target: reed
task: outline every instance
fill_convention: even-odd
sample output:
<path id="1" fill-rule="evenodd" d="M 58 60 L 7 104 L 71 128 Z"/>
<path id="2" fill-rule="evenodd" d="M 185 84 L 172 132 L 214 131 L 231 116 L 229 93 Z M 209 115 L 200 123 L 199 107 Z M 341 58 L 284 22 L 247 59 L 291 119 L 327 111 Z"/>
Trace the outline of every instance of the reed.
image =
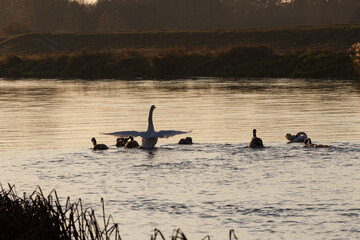
<path id="1" fill-rule="evenodd" d="M 16 193 L 15 186 L 8 185 L 8 191 L 0 184 L 1 189 L 0 194 L 0 239 L 17 239 L 40 240 L 44 239 L 65 240 L 69 239 L 82 240 L 98 240 L 107 239 L 121 240 L 118 226 L 112 219 L 111 215 L 106 219 L 103 199 L 101 200 L 103 213 L 103 227 L 100 226 L 94 212 L 91 208 L 84 208 L 81 199 L 74 203 L 70 203 L 70 198 L 68 198 L 64 207 L 61 206 L 58 196 L 54 189 L 46 198 L 39 186 L 30 196 L 25 194 L 21 197 Z"/>
<path id="2" fill-rule="evenodd" d="M 81 199 L 72 204 L 68 196 L 65 206 L 61 205 L 56 191 L 52 190 L 48 196 L 46 197 L 40 187 L 37 187 L 33 193 L 29 195 L 24 193 L 23 196 L 19 196 L 16 191 L 15 186 L 8 184 L 8 189 L 5 189 L 0 183 L 0 239 L 5 240 L 19 239 L 34 240 L 109 240 L 122 240 L 120 234 L 118 224 L 115 223 L 111 215 L 106 218 L 105 211 L 104 200 L 101 198 L 102 210 L 102 228 L 95 215 L 95 211 L 90 208 L 84 208 Z M 171 240 L 189 240 L 181 230 L 176 228 L 172 233 Z M 152 240 L 158 239 L 165 240 L 163 233 L 155 227 L 154 234 L 149 238 Z M 238 240 L 233 229 L 229 230 L 229 240 Z M 210 240 L 210 236 L 208 235 L 201 240 Z"/>

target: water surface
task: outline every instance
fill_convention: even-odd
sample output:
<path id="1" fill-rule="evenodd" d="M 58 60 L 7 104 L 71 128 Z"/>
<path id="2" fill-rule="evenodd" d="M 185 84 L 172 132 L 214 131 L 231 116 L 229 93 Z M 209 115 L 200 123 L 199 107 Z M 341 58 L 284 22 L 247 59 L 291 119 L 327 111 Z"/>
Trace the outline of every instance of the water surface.
<path id="1" fill-rule="evenodd" d="M 69 196 L 73 199 L 82 198 L 84 203 L 99 210 L 101 196 L 105 199 L 107 213 L 111 213 L 119 224 L 123 239 L 149 239 L 155 227 L 163 231 L 166 237 L 170 236 L 174 228 L 181 228 L 190 239 L 201 239 L 208 234 L 214 239 L 227 239 L 229 229 L 233 228 L 240 239 L 356 239 L 360 237 L 358 226 L 360 211 L 360 150 L 360 91 L 352 81 L 268 79 L 235 81 L 212 79 L 195 80 L 161 81 L 108 81 L 0 80 L 0 171 L 1 184 L 14 183 L 19 191 L 32 192 L 38 184 L 46 193 L 55 188 L 64 199 Z M 189 146 L 179 146 L 177 142 L 182 136 L 159 140 L 156 150 L 151 151 L 115 148 L 115 137 L 103 135 L 99 133 L 126 130 L 146 130 L 148 111 L 152 104 L 157 106 L 154 115 L 155 130 L 193 130 L 190 134 L 196 144 Z M 306 131 L 314 142 L 332 144 L 332 149 L 306 149 L 300 144 L 287 144 L 284 135 L 288 132 L 295 133 L 299 131 Z M 260 150 L 247 149 L 247 144 L 251 138 L 252 128 L 256 128 L 266 147 Z M 91 152 L 91 136 L 111 147 L 107 152 Z"/>

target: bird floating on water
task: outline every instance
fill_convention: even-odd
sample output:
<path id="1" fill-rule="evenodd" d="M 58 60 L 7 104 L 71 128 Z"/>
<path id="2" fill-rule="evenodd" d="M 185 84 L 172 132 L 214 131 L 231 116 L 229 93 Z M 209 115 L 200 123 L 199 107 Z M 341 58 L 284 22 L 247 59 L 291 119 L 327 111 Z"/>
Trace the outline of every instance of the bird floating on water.
<path id="1" fill-rule="evenodd" d="M 299 132 L 295 135 L 291 135 L 293 134 L 287 133 L 285 136 L 285 138 L 289 140 L 289 142 L 305 142 L 303 141 L 307 138 L 307 134 L 304 132 Z"/>
<path id="2" fill-rule="evenodd" d="M 314 148 L 326 148 L 330 147 L 330 145 L 316 144 L 314 144 L 312 143 L 310 138 L 306 138 L 304 141 L 305 146 L 303 147 Z"/>
<path id="3" fill-rule="evenodd" d="M 193 144 L 192 139 L 191 137 L 186 137 L 185 139 L 183 138 L 179 140 L 178 144 Z"/>
<path id="4" fill-rule="evenodd" d="M 142 137 L 142 142 L 141 146 L 142 148 L 149 149 L 154 148 L 158 140 L 158 138 L 167 138 L 180 134 L 184 134 L 189 132 L 184 131 L 168 130 L 155 131 L 153 123 L 153 112 L 156 107 L 153 104 L 150 108 L 148 120 L 148 127 L 147 131 L 122 131 L 110 133 L 102 133 L 106 135 L 111 135 L 119 137 L 127 137 L 131 136 L 136 137 Z"/>
<path id="5" fill-rule="evenodd" d="M 248 146 L 250 148 L 261 148 L 265 147 L 263 145 L 262 139 L 257 137 L 256 134 L 256 129 L 253 129 L 253 136 Z"/>
<path id="6" fill-rule="evenodd" d="M 136 142 L 132 136 L 128 136 L 130 137 L 128 139 L 131 141 L 127 141 L 126 145 L 125 143 L 125 148 L 139 148 L 140 146 L 137 141 Z"/>
<path id="7" fill-rule="evenodd" d="M 121 137 L 123 138 L 117 138 L 116 141 L 116 147 L 125 147 L 126 143 L 128 142 L 129 138 Z"/>
<path id="8" fill-rule="evenodd" d="M 104 144 L 97 144 L 97 142 L 95 138 L 94 137 L 90 140 L 93 142 L 93 146 L 92 150 L 96 151 L 97 150 L 106 150 L 109 148 Z"/>

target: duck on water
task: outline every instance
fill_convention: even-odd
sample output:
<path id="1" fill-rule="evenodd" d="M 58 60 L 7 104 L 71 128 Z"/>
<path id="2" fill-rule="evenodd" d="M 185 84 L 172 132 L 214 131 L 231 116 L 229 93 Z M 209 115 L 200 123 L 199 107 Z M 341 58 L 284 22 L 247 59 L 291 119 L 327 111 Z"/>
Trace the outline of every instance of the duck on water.
<path id="1" fill-rule="evenodd" d="M 96 151 L 99 150 L 106 150 L 109 148 L 104 144 L 97 144 L 97 142 L 95 138 L 93 137 L 91 140 L 93 144 L 93 146 L 92 150 Z"/>
<path id="2" fill-rule="evenodd" d="M 330 145 L 318 144 L 313 144 L 310 138 L 306 138 L 304 141 L 305 146 L 303 147 L 314 148 L 327 148 L 331 147 Z"/>
<path id="3" fill-rule="evenodd" d="M 150 108 L 148 119 L 148 126 L 147 131 L 123 131 L 108 133 L 102 133 L 106 135 L 111 135 L 119 137 L 127 137 L 131 136 L 136 137 L 142 137 L 142 142 L 141 147 L 147 149 L 149 149 L 154 148 L 158 140 L 158 138 L 168 138 L 176 135 L 188 133 L 189 132 L 184 131 L 168 130 L 155 131 L 153 121 L 153 112 L 156 107 L 153 104 Z"/>
<path id="4" fill-rule="evenodd" d="M 253 136 L 248 146 L 250 148 L 262 148 L 264 147 L 262 139 L 257 137 L 256 134 L 256 129 L 253 129 Z"/>

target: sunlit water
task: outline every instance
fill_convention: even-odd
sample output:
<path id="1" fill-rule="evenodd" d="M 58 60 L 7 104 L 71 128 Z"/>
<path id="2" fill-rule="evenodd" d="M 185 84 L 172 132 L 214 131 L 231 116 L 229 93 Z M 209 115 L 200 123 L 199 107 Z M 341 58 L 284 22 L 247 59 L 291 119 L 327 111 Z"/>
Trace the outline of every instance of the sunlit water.
<path id="1" fill-rule="evenodd" d="M 18 191 L 31 193 L 39 184 L 46 194 L 55 188 L 64 201 L 68 195 L 74 200 L 81 197 L 85 204 L 101 212 L 100 198 L 105 198 L 106 213 L 111 213 L 120 226 L 121 237 L 126 240 L 150 239 L 154 228 L 159 228 L 168 238 L 174 228 L 181 228 L 188 238 L 200 240 L 208 234 L 213 239 L 228 239 L 229 229 L 234 229 L 239 239 L 360 239 L 360 191 L 360 91 L 354 83 L 349 81 L 274 80 L 251 80 L 231 81 L 204 79 L 198 80 L 164 81 L 93 81 L 13 80 L 0 80 L 0 181 L 4 186 L 8 183 L 15 184 Z M 99 133 L 127 130 L 146 130 L 149 107 L 153 104 L 157 106 L 154 115 L 155 130 L 193 130 L 188 135 L 159 140 L 156 149 L 150 151 L 115 148 L 115 137 L 103 135 Z M 284 135 L 288 132 L 293 133 L 306 131 L 314 142 L 332 144 L 330 149 L 305 149 L 302 144 L 287 144 Z M 260 150 L 253 150 L 246 147 L 252 136 L 252 128 L 256 128 L 266 147 Z M 107 152 L 91 152 L 91 136 L 111 147 Z M 189 146 L 177 145 L 178 139 L 190 135 L 196 144 Z"/>

